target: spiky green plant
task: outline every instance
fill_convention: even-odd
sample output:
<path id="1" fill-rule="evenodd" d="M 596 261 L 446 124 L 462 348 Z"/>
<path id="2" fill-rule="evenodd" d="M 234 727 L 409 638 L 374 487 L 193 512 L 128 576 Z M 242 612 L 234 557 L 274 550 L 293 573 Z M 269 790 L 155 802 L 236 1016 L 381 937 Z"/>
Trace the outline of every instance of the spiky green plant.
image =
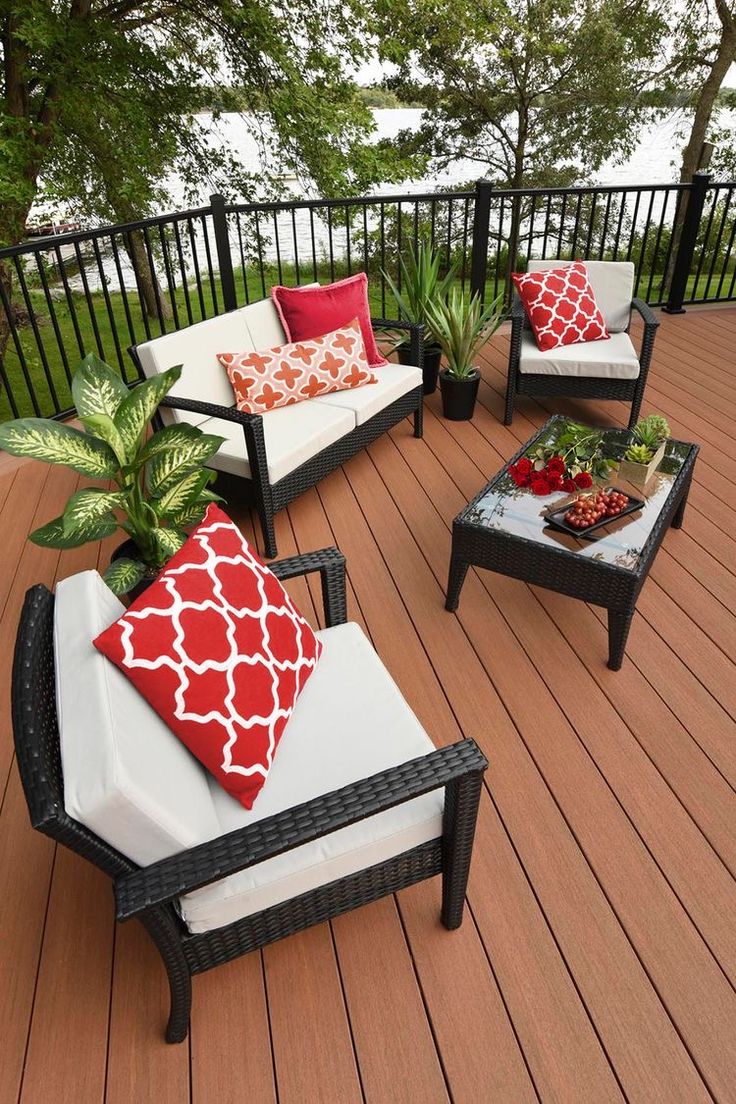
<path id="1" fill-rule="evenodd" d="M 427 315 L 427 306 L 446 295 L 456 276 L 458 264 L 454 260 L 443 279 L 439 276 L 442 259 L 442 252 L 430 243 L 420 240 L 416 248 L 410 247 L 406 260 L 402 255 L 399 260 L 401 275 L 401 291 L 398 285 L 385 270 L 381 271 L 395 298 L 402 317 L 407 321 L 426 325 L 430 332 L 429 339 L 436 338 Z M 398 344 L 404 344 L 408 340 L 404 338 Z"/>
<path id="2" fill-rule="evenodd" d="M 475 294 L 470 296 L 458 286 L 453 286 L 447 295 L 427 305 L 427 316 L 429 324 L 447 360 L 447 372 L 453 379 L 464 380 L 472 377 L 475 366 L 474 360 L 479 350 L 499 327 L 504 318 L 503 293 L 484 308 L 479 297 Z"/>
<path id="3" fill-rule="evenodd" d="M 148 436 L 148 427 L 162 399 L 180 377 L 181 366 L 174 367 L 130 390 L 117 373 L 92 353 L 81 362 L 72 379 L 72 395 L 84 432 L 68 425 L 41 418 L 23 418 L 0 424 L 0 447 L 17 456 L 30 457 L 65 466 L 91 478 L 112 482 L 114 486 L 81 488 L 71 496 L 62 515 L 35 530 L 29 538 L 38 545 L 63 549 L 106 538 L 120 528 L 136 543 L 140 558 L 119 558 L 105 571 L 105 581 L 117 595 L 131 590 L 151 570 L 159 570 L 186 540 L 184 530 L 200 521 L 209 502 L 220 498 L 207 488 L 217 473 L 204 467 L 225 440 L 186 423 L 171 425 Z"/>
<path id="4" fill-rule="evenodd" d="M 653 450 L 643 443 L 630 445 L 625 454 L 625 459 L 635 463 L 646 465 L 653 459 L 656 450 Z"/>
<path id="5" fill-rule="evenodd" d="M 663 416 L 652 414 L 640 420 L 634 428 L 634 439 L 636 443 L 643 444 L 654 453 L 663 441 L 669 438 L 671 434 L 669 424 Z"/>

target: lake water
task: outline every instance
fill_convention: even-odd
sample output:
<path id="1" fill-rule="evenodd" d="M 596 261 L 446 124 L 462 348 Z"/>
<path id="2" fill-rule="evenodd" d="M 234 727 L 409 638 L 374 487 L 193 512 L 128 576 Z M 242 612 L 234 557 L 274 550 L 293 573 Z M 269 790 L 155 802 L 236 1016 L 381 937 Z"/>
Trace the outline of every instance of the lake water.
<path id="1" fill-rule="evenodd" d="M 682 145 L 681 133 L 687 121 L 681 111 L 644 128 L 636 148 L 624 162 L 607 162 L 594 177 L 594 182 L 609 185 L 636 185 L 669 183 L 677 179 L 677 154 Z M 208 114 L 201 114 L 196 121 L 213 147 L 227 143 L 249 172 L 257 173 L 261 167 L 258 147 L 245 119 L 236 114 L 225 114 L 216 124 Z M 312 234 L 314 230 L 318 252 L 326 251 L 329 231 L 324 222 L 316 218 L 313 225 L 306 212 L 300 212 L 293 223 L 290 216 L 281 216 L 280 249 L 282 260 L 288 263 L 298 256 L 311 257 Z M 472 182 L 481 174 L 479 166 L 472 161 L 456 161 L 443 173 L 395 185 L 378 185 L 371 194 L 393 194 L 430 192 L 439 188 L 472 186 Z M 377 138 L 393 137 L 403 128 L 416 129 L 423 113 L 418 109 L 375 109 L 374 113 Z M 191 206 L 178 179 L 173 175 L 165 181 L 173 199 L 159 213 Z M 88 285 L 94 291 L 101 287 L 100 275 L 94 257 L 85 258 L 85 269 Z M 106 282 L 113 288 L 118 287 L 118 277 L 112 257 L 103 255 L 102 268 Z M 215 190 L 214 182 L 204 179 L 192 205 L 199 206 L 208 205 L 210 193 Z M 123 251 L 120 257 L 123 281 L 127 288 L 135 288 L 135 277 Z M 301 196 L 300 185 L 295 178 L 283 175 L 285 198 Z M 202 233 L 197 230 L 195 246 L 200 267 L 205 268 L 207 259 Z M 263 251 L 268 258 L 275 259 L 274 234 L 272 225 Z M 337 256 L 345 246 L 345 232 L 338 226 L 333 239 Z M 83 283 L 79 273 L 70 273 L 68 278 L 71 289 L 82 291 Z M 660 208 L 658 198 L 650 215 L 659 218 Z M 238 256 L 238 242 L 232 240 L 233 255 Z M 193 265 L 187 258 L 188 275 L 193 276 Z M 736 111 L 730 113 L 732 122 L 736 125 Z"/>

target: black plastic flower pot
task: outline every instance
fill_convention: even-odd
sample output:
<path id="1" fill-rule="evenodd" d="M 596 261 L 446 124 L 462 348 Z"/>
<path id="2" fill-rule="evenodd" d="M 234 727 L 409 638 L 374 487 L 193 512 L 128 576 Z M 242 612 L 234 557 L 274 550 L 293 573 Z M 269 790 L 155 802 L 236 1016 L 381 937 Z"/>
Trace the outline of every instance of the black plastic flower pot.
<path id="1" fill-rule="evenodd" d="M 442 397 L 443 413 L 446 419 L 455 421 L 470 420 L 473 415 L 479 387 L 480 375 L 479 370 L 474 370 L 473 374 L 465 379 L 457 379 L 449 374 L 446 369 L 439 374 L 440 388 Z"/>
<path id="2" fill-rule="evenodd" d="M 434 344 L 425 344 L 424 349 L 423 374 L 423 393 L 426 395 L 434 393 L 436 389 L 441 355 L 441 346 Z M 403 364 L 412 364 L 413 360 L 410 345 L 406 343 L 400 345 L 397 350 L 399 362 Z"/>
<path id="3" fill-rule="evenodd" d="M 155 581 L 161 569 L 149 568 L 139 583 L 121 597 L 129 602 L 135 601 Z M 111 562 L 124 558 L 141 559 L 138 547 L 132 539 L 128 539 L 115 548 L 111 555 Z"/>

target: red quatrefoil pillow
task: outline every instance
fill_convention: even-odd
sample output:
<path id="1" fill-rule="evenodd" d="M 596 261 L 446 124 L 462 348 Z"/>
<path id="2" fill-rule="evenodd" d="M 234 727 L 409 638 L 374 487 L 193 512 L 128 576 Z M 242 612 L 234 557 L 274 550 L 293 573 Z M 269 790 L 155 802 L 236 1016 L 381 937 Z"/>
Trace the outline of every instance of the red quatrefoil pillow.
<path id="1" fill-rule="evenodd" d="M 204 518 L 156 580 L 118 619 L 94 640 L 95 647 L 120 668 L 169 727 L 233 797 L 249 810 L 265 782 L 278 744 L 299 695 L 315 667 L 323 647 L 278 580 L 253 552 L 238 529 L 217 505 L 211 503 Z"/>
<path id="2" fill-rule="evenodd" d="M 512 279 L 525 309 L 540 350 L 547 351 L 560 346 L 606 339 L 610 336 L 590 285 L 585 262 L 577 261 L 565 266 L 533 272 L 512 274 Z"/>
<path id="3" fill-rule="evenodd" d="M 237 409 L 249 413 L 261 413 L 339 390 L 350 389 L 378 382 L 368 364 L 359 323 L 356 317 L 346 326 L 310 340 L 299 341 L 257 352 L 218 353 L 217 358 L 226 369 L 235 394 Z"/>

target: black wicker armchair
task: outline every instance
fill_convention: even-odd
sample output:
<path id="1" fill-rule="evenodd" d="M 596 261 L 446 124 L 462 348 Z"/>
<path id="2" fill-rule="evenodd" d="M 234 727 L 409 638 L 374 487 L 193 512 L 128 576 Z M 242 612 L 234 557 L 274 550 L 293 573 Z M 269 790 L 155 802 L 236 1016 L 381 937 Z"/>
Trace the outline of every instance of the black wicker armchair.
<path id="1" fill-rule="evenodd" d="M 239 498 L 256 509 L 261 526 L 266 557 L 278 555 L 273 516 L 292 501 L 409 415 L 413 415 L 414 437 L 421 438 L 423 431 L 423 389 L 420 384 L 397 399 L 273 483 L 269 471 L 262 415 L 243 413 L 233 407 L 169 395 L 160 406 L 206 418 L 216 418 L 241 426 L 251 477 L 224 477 L 237 479 Z M 424 356 L 423 327 L 419 324 L 375 318 L 370 320 L 374 330 L 409 331 L 411 362 L 422 373 Z M 143 372 L 137 347 L 130 347 L 129 352 L 141 376 Z"/>
<path id="2" fill-rule="evenodd" d="M 538 397 L 559 396 L 582 398 L 619 400 L 632 403 L 628 426 L 632 429 L 638 420 L 649 370 L 656 333 L 659 322 L 650 307 L 642 299 L 632 298 L 629 310 L 636 310 L 643 319 L 644 327 L 642 341 L 638 356 L 638 375 L 634 378 L 620 378 L 616 376 L 541 373 L 522 369 L 523 343 L 525 333 L 530 334 L 531 330 L 524 307 L 519 298 L 515 296 L 510 315 L 512 326 L 505 406 L 504 424 L 508 425 L 512 423 L 516 394 Z M 583 344 L 569 348 L 584 350 Z M 598 262 L 598 264 L 614 264 L 617 262 Z"/>
<path id="3" fill-rule="evenodd" d="M 54 684 L 54 596 L 42 585 L 28 590 L 17 636 L 12 687 L 12 713 L 17 760 L 33 827 L 92 861 L 113 879 L 118 920 L 138 917 L 159 949 L 170 982 L 171 1008 L 166 1034 L 167 1042 L 181 1042 L 188 1033 L 192 976 L 254 949 L 439 873 L 442 877 L 442 923 L 451 930 L 461 923 L 482 779 L 487 762 L 473 740 L 464 740 L 331 792 L 143 868 L 136 865 L 66 813 Z M 211 931 L 195 934 L 186 927 L 175 906 L 180 896 L 441 787 L 445 792 L 442 835 L 382 862 Z M 346 621 L 344 558 L 334 548 L 274 563 L 271 570 L 282 579 L 320 571 L 327 626 Z"/>

